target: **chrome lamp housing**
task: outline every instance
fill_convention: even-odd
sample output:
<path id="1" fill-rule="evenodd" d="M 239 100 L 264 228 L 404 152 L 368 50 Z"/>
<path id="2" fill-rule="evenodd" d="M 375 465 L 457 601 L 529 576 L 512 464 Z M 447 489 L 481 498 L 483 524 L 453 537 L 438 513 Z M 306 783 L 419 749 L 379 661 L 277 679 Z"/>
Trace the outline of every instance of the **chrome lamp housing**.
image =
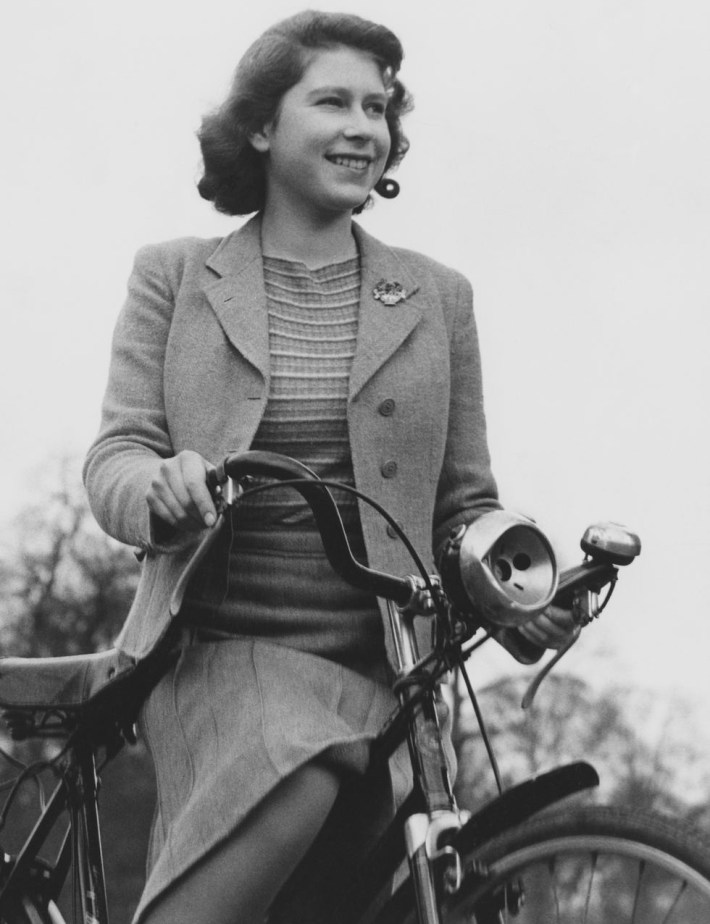
<path id="1" fill-rule="evenodd" d="M 475 615 L 483 624 L 488 623 L 496 627 L 517 627 L 527 622 L 550 604 L 558 588 L 559 572 L 554 552 L 545 534 L 530 520 L 518 514 L 502 510 L 496 510 L 482 515 L 470 525 L 456 527 L 447 541 L 439 561 L 443 588 L 461 614 Z"/>

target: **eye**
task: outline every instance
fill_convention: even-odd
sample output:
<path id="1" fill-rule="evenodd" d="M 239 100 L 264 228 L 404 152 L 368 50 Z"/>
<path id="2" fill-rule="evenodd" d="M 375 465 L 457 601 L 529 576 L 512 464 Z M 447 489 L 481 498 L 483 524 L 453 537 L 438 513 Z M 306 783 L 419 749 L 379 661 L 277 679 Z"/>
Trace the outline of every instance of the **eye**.
<path id="1" fill-rule="evenodd" d="M 370 112 L 375 115 L 379 117 L 384 116 L 386 111 L 386 104 L 379 101 L 375 101 L 368 104 L 366 108 Z"/>
<path id="2" fill-rule="evenodd" d="M 335 96 L 328 96 L 318 99 L 318 105 L 331 106 L 337 108 L 341 108 L 344 104 L 343 100 L 339 97 Z"/>

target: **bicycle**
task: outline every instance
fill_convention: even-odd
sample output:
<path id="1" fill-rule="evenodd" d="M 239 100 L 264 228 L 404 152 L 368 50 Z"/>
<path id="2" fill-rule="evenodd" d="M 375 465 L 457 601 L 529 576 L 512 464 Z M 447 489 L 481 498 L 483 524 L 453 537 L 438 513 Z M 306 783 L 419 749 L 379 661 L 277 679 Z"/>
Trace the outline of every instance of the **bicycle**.
<path id="1" fill-rule="evenodd" d="M 367 567 L 353 558 L 330 488 L 356 489 L 320 480 L 302 464 L 271 453 L 248 452 L 229 456 L 218 469 L 212 483 L 219 502 L 219 522 L 197 549 L 175 589 L 172 607 L 176 612 L 192 574 L 226 521 L 227 512 L 245 494 L 288 483 L 310 503 L 331 564 L 344 579 L 385 599 L 399 664 L 394 688 L 400 704 L 373 744 L 372 762 L 385 761 L 402 740 L 408 739 L 415 787 L 360 869 L 344 869 L 337 882 L 324 883 L 318 910 L 307 924 L 458 924 L 548 924 L 552 922 L 706 922 L 710 920 L 710 849 L 698 834 L 664 820 L 598 806 L 554 808 L 563 800 L 591 789 L 600 781 L 592 765 L 582 761 L 560 767 L 511 787 L 470 815 L 457 807 L 449 777 L 436 705 L 436 687 L 454 666 L 461 667 L 496 776 L 498 772 L 464 662 L 490 636 L 525 658 L 514 629 L 552 601 L 573 607 L 580 629 L 605 608 L 621 567 L 632 562 L 641 549 L 636 535 L 610 523 L 588 528 L 583 537 L 584 562 L 560 574 L 545 535 L 530 521 L 500 511 L 453 531 L 439 563 L 440 577 L 429 574 L 403 532 L 385 510 L 366 497 L 399 532 L 420 573 L 403 578 Z M 7 658 L 0 661 L 0 709 L 14 739 L 53 738 L 62 743 L 58 756 L 19 773 L 0 818 L 0 826 L 21 785 L 49 765 L 59 779 L 22 849 L 12 858 L 0 852 L 0 924 L 64 924 L 56 902 L 66 881 L 76 897 L 77 922 L 108 924 L 97 793 L 99 755 L 110 761 L 126 743 L 135 743 L 134 723 L 144 698 L 178 655 L 170 635 L 144 660 L 136 662 L 116 650 L 91 655 L 50 659 Z M 421 658 L 414 629 L 415 617 L 432 621 L 433 652 Z M 410 875 L 381 903 L 372 907 L 406 857 Z M 61 843 L 51 860 L 42 855 L 46 842 L 61 822 Z M 537 677 L 539 681 L 560 656 L 559 652 Z M 254 475 L 269 482 L 253 484 Z"/>

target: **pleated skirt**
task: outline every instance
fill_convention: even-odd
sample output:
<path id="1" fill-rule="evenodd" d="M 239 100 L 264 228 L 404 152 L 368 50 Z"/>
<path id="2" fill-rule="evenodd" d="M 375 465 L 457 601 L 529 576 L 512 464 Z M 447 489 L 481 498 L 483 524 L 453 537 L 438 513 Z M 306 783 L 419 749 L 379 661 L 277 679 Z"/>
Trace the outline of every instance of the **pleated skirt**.
<path id="1" fill-rule="evenodd" d="M 280 533 L 269 536 L 240 536 L 225 556 L 218 553 L 198 578 L 186 608 L 184 642 L 178 662 L 153 691 L 142 711 L 141 729 L 153 758 L 157 782 L 157 804 L 149 852 L 147 883 L 135 917 L 136 923 L 159 896 L 236 830 L 251 810 L 295 769 L 317 758 L 336 768 L 342 778 L 341 795 L 322 834 L 287 887 L 270 920 L 282 923 L 308 921 L 307 905 L 319 878 L 341 863 L 356 864 L 376 836 L 383 831 L 411 785 L 406 749 L 400 749 L 380 773 L 369 769 L 370 744 L 397 704 L 388 680 L 381 619 L 373 598 L 348 586 L 331 570 L 317 535 Z"/>

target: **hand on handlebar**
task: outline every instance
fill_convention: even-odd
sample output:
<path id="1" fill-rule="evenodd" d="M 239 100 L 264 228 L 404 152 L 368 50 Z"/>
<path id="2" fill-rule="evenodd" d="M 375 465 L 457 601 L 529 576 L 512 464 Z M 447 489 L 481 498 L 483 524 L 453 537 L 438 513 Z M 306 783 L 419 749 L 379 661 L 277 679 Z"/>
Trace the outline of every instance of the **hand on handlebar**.
<path id="1" fill-rule="evenodd" d="M 540 647 L 558 649 L 563 648 L 579 628 L 571 610 L 551 605 L 527 623 L 518 627 L 518 632 L 528 641 Z"/>
<path id="2" fill-rule="evenodd" d="M 162 462 L 146 496 L 146 501 L 151 512 L 167 525 L 185 532 L 196 532 L 215 524 L 217 513 L 214 502 L 207 485 L 207 475 L 215 468 L 196 451 L 186 450 Z"/>

